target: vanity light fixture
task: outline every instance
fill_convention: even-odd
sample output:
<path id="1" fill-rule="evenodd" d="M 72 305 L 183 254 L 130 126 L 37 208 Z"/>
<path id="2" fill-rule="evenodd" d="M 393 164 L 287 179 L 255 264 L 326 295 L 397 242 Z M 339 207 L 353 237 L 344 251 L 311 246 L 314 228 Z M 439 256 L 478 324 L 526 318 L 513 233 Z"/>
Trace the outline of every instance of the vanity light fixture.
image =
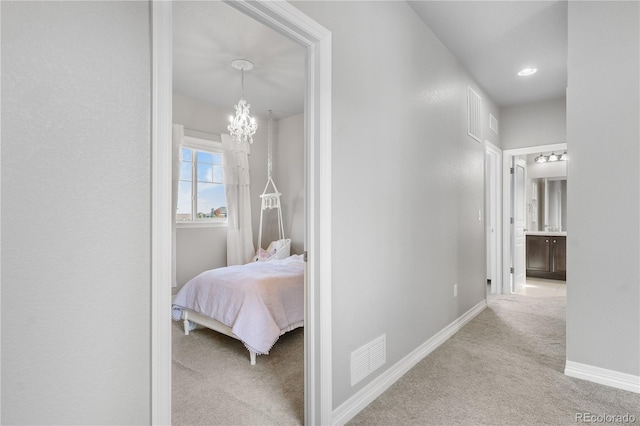
<path id="1" fill-rule="evenodd" d="M 235 141 L 239 142 L 243 141 L 246 142 L 253 143 L 252 137 L 255 133 L 257 129 L 257 124 L 255 119 L 249 115 L 250 106 L 244 98 L 244 71 L 249 71 L 253 69 L 253 63 L 244 59 L 235 59 L 231 64 L 233 68 L 240 70 L 242 74 L 241 81 L 241 89 L 242 87 L 241 98 L 236 106 L 234 106 L 236 112 L 235 116 L 230 116 L 230 123 L 228 126 L 228 130 Z"/>
<path id="2" fill-rule="evenodd" d="M 547 159 L 546 157 L 542 155 L 542 153 L 537 157 L 535 158 L 535 162 L 540 163 L 544 163 L 548 160 Z"/>
<path id="3" fill-rule="evenodd" d="M 560 161 L 567 161 L 568 157 L 567 155 L 567 151 L 566 151 L 560 156 L 556 155 L 553 151 L 550 155 L 546 156 L 541 153 L 539 156 L 535 157 L 534 161 L 537 163 L 555 162 Z"/>
<path id="4" fill-rule="evenodd" d="M 528 76 L 535 74 L 537 72 L 537 68 L 525 68 L 518 72 L 518 76 L 523 76 L 521 77 Z"/>

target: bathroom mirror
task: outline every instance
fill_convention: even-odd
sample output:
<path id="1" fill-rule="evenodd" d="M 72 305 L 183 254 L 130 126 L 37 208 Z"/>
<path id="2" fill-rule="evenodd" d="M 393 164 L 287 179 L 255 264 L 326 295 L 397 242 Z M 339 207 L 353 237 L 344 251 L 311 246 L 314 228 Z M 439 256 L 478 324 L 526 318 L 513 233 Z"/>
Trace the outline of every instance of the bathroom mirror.
<path id="1" fill-rule="evenodd" d="M 566 202 L 567 186 L 567 181 L 566 177 L 547 178 L 539 178 L 529 179 L 527 207 L 528 224 L 527 228 L 531 231 L 538 231 L 559 232 L 567 230 L 567 218 L 566 214 L 567 208 Z"/>

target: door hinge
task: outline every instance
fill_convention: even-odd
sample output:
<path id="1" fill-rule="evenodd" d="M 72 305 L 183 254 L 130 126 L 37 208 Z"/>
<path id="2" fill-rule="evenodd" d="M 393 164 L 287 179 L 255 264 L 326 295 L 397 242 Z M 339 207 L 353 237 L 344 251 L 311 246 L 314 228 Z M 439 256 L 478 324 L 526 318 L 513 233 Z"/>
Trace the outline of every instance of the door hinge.
<path id="1" fill-rule="evenodd" d="M 510 273 L 514 274 L 512 273 L 514 273 L 514 269 L 512 266 L 510 269 Z"/>
<path id="2" fill-rule="evenodd" d="M 514 169 L 512 166 L 510 169 L 510 174 L 514 174 Z"/>
<path id="3" fill-rule="evenodd" d="M 306 251 L 304 251 L 303 256 L 303 261 L 306 262 L 308 261 L 308 252 Z"/>
<path id="4" fill-rule="evenodd" d="M 514 219 L 512 216 L 510 219 L 510 224 L 514 224 Z"/>

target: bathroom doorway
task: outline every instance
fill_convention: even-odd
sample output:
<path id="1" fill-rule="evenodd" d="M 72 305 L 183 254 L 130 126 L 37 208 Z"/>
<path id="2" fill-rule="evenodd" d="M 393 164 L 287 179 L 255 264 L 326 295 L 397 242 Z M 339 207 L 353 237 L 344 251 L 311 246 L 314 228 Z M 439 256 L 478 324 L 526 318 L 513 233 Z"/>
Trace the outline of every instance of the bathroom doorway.
<path id="1" fill-rule="evenodd" d="M 503 150 L 502 169 L 503 176 L 502 181 L 503 197 L 502 216 L 502 245 L 503 249 L 502 258 L 502 294 L 509 294 L 519 291 L 525 283 L 521 280 L 517 286 L 515 278 L 518 268 L 526 268 L 526 250 L 516 250 L 516 234 L 514 214 L 517 208 L 521 207 L 525 209 L 525 224 L 522 230 L 525 235 L 530 230 L 526 227 L 532 223 L 533 203 L 530 203 L 532 183 L 526 180 L 534 176 L 541 177 L 545 172 L 541 169 L 553 168 L 555 174 L 562 173 L 555 170 L 564 168 L 564 176 L 566 180 L 568 162 L 558 158 L 567 151 L 567 143 L 560 144 L 544 145 L 507 150 Z M 515 174 L 514 160 L 518 158 L 527 164 L 527 175 L 524 182 L 524 192 L 521 197 L 515 197 L 512 169 Z M 535 158 L 541 156 L 546 158 L 544 162 L 536 162 Z M 550 155 L 557 155 L 557 160 L 548 161 Z M 523 202 L 523 206 L 515 206 L 518 200 Z M 548 163 L 546 167 L 541 167 L 544 163 Z M 566 233 L 566 220 L 564 226 Z M 566 206 L 564 212 L 566 216 Z"/>

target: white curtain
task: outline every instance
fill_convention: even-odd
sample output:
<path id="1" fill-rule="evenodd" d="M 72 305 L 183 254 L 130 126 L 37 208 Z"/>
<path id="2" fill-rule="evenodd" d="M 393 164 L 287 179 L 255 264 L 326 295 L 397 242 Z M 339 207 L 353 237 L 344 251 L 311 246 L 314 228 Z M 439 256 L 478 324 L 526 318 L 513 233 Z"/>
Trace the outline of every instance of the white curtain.
<path id="1" fill-rule="evenodd" d="M 250 153 L 250 146 L 248 142 L 234 142 L 229 134 L 221 134 L 223 150 L 223 178 L 226 190 L 228 226 L 227 241 L 227 262 L 228 266 L 248 263 L 255 254 L 253 242 L 251 215 L 250 184 L 249 164 L 248 157 Z"/>
<path id="2" fill-rule="evenodd" d="M 180 171 L 180 149 L 183 143 L 184 135 L 184 129 L 183 125 L 173 124 L 172 151 L 172 206 L 173 210 L 172 221 L 172 286 L 177 287 L 176 246 L 176 220 L 178 197 L 178 190 Z"/>

